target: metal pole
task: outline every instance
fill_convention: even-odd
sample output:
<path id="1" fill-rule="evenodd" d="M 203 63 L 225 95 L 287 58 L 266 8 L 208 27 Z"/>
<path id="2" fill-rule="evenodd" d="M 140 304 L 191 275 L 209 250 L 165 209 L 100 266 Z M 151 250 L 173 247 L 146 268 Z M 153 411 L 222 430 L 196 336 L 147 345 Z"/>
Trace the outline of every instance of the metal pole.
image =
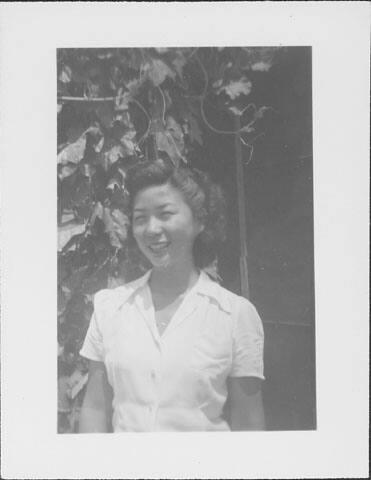
<path id="1" fill-rule="evenodd" d="M 238 210 L 239 226 L 240 248 L 240 273 L 241 295 L 248 299 L 249 297 L 248 264 L 247 263 L 247 233 L 246 210 L 245 183 L 244 180 L 244 171 L 242 157 L 242 150 L 240 137 L 240 133 L 235 133 L 235 140 L 236 164 L 237 194 L 238 192 Z M 234 116 L 235 124 L 235 130 L 239 131 L 241 126 L 239 115 L 235 114 Z"/>

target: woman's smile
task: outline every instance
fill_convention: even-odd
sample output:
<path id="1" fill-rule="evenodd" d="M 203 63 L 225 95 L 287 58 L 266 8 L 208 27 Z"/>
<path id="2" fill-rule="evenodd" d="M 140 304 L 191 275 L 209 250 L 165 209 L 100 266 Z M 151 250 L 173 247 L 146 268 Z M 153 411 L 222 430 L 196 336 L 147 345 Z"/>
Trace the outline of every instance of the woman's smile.
<path id="1" fill-rule="evenodd" d="M 152 252 L 156 254 L 160 254 L 165 253 L 170 245 L 170 242 L 164 241 L 160 241 L 162 242 L 154 242 L 149 244 L 148 247 Z"/>
<path id="2" fill-rule="evenodd" d="M 194 240 L 203 228 L 195 218 L 191 209 L 184 199 L 181 192 L 169 184 L 146 187 L 137 193 L 134 204 L 133 215 L 133 234 L 141 251 L 155 267 L 167 267 L 173 265 L 193 264 L 193 248 Z"/>

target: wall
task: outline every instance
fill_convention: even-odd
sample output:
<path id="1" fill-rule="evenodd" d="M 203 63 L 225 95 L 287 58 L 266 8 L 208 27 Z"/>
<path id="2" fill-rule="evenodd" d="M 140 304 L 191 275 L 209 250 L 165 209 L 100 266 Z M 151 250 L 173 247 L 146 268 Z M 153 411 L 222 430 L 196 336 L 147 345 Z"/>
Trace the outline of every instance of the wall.
<path id="1" fill-rule="evenodd" d="M 258 104 L 272 105 L 277 113 L 261 142 L 256 143 L 252 162 L 244 168 L 247 217 L 248 259 L 250 298 L 258 310 L 263 321 L 265 333 L 265 365 L 264 400 L 268 430 L 303 430 L 316 428 L 315 355 L 314 268 L 313 217 L 312 105 L 311 82 L 311 49 L 307 47 L 293 47 L 284 61 L 268 75 L 255 78 L 255 97 L 250 99 Z M 204 166 L 225 189 L 228 200 L 228 240 L 220 255 L 220 271 L 225 286 L 240 294 L 238 220 L 233 136 L 211 135 L 205 142 L 207 155 L 202 160 Z M 243 151 L 244 161 L 248 160 L 249 152 L 244 146 Z"/>

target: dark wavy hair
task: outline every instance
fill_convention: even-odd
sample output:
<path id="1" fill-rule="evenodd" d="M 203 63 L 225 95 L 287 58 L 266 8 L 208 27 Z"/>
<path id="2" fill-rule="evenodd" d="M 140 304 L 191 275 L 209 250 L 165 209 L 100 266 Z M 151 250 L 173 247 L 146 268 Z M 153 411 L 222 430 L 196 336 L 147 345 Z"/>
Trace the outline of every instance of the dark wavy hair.
<path id="1" fill-rule="evenodd" d="M 130 214 L 132 214 L 135 198 L 139 191 L 150 186 L 169 184 L 180 191 L 185 201 L 191 209 L 195 218 L 204 225 L 204 229 L 195 240 L 193 251 L 195 265 L 200 268 L 206 267 L 216 258 L 218 249 L 225 238 L 225 226 L 226 222 L 225 209 L 225 199 L 221 188 L 212 182 L 207 174 L 198 170 L 185 167 L 175 167 L 169 159 L 158 159 L 154 161 L 144 161 L 138 163 L 127 171 L 126 186 L 130 198 L 129 202 Z"/>

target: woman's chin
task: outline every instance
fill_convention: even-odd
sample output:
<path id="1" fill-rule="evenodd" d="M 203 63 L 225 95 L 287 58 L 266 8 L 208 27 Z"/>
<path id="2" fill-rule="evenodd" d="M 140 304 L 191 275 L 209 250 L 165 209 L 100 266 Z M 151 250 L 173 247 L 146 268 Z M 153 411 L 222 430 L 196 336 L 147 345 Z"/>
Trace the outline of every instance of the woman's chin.
<path id="1" fill-rule="evenodd" d="M 153 256 L 149 259 L 151 263 L 154 268 L 166 268 L 170 266 L 171 264 L 171 260 L 170 256 L 167 255 L 163 257 L 153 257 Z"/>

